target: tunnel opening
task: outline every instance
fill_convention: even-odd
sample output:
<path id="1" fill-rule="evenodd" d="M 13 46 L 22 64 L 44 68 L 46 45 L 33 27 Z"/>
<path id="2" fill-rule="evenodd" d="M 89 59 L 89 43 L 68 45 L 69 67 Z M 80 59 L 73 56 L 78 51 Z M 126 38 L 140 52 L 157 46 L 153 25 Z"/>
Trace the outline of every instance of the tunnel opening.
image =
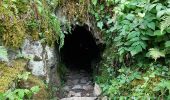
<path id="1" fill-rule="evenodd" d="M 60 62 L 65 65 L 67 71 L 63 78 L 64 82 L 63 92 L 62 97 L 72 97 L 77 96 L 88 97 L 92 97 L 94 96 L 93 92 L 94 88 L 94 83 L 93 81 L 95 77 L 94 77 L 98 68 L 96 67 L 97 63 L 99 63 L 101 57 L 102 47 L 100 43 L 98 44 L 97 40 L 93 34 L 92 31 L 89 31 L 89 27 L 87 25 L 81 26 L 75 25 L 77 26 L 73 26 L 70 32 L 70 33 L 65 36 L 64 45 L 60 50 Z"/>
<path id="2" fill-rule="evenodd" d="M 67 34 L 65 37 L 64 44 L 63 48 L 62 48 L 60 53 L 62 62 L 65 64 L 68 69 L 73 70 L 84 70 L 89 72 L 93 72 L 92 64 L 94 61 L 98 61 L 100 57 L 100 49 L 96 43 L 95 39 L 87 26 L 74 26 L 76 27 L 72 28 L 71 33 Z"/>

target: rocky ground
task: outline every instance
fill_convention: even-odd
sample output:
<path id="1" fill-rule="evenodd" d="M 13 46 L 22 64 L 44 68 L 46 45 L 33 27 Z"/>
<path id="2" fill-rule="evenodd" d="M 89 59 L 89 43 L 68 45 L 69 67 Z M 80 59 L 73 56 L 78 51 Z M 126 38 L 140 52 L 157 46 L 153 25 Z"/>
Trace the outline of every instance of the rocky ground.
<path id="1" fill-rule="evenodd" d="M 68 72 L 66 76 L 66 80 L 67 80 L 64 87 L 63 86 L 64 94 L 65 95 L 63 99 L 60 100 L 95 100 L 96 98 L 94 92 L 94 86 L 92 82 L 92 78 L 89 72 L 88 72 L 84 70 L 72 70 L 68 71 Z"/>

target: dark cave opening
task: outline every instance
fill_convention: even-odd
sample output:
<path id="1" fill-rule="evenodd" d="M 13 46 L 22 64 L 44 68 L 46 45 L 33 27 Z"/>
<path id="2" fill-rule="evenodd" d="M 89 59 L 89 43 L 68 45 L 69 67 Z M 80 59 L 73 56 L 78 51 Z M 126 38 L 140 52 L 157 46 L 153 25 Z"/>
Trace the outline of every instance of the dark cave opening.
<path id="1" fill-rule="evenodd" d="M 95 39 L 92 34 L 88 29 L 88 27 L 84 26 L 75 26 L 71 31 L 71 33 L 67 34 L 65 38 L 65 42 L 63 47 L 62 47 L 60 52 L 61 60 L 66 66 L 69 69 L 75 70 L 79 70 L 83 69 L 84 70 L 92 73 L 93 72 L 92 63 L 97 61 L 100 57 L 100 49 L 98 45 L 96 43 Z"/>

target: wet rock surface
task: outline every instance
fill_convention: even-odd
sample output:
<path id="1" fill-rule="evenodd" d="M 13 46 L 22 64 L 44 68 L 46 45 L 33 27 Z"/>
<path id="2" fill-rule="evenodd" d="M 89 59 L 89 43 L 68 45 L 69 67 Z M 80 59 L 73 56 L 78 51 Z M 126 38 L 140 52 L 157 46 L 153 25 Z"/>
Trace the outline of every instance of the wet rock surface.
<path id="1" fill-rule="evenodd" d="M 66 76 L 66 80 L 67 80 L 63 88 L 64 92 L 64 98 L 61 100 L 94 100 L 95 96 L 94 95 L 94 87 L 92 82 L 92 78 L 89 73 L 83 70 L 70 70 L 72 71 L 68 71 Z"/>

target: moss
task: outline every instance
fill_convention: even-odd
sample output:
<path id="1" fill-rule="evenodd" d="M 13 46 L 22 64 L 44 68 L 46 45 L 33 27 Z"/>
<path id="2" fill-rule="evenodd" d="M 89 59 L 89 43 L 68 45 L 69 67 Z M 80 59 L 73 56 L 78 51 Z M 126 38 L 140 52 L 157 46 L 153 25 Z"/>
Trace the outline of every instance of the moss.
<path id="1" fill-rule="evenodd" d="M 88 9 L 90 4 L 90 0 L 66 0 L 66 2 L 62 3 L 63 5 L 63 13 L 66 17 L 67 15 L 67 17 L 70 23 L 71 22 L 75 20 L 75 19 L 80 22 L 85 22 L 90 19 L 89 18 L 88 11 L 89 13 Z"/>
<path id="2" fill-rule="evenodd" d="M 27 13 L 27 12 L 29 8 L 28 4 L 29 4 L 28 0 L 16 0 L 15 2 L 14 0 L 14 5 L 15 3 L 17 10 L 18 8 L 18 13 L 23 14 Z"/>
<path id="3" fill-rule="evenodd" d="M 8 90 L 8 89 L 12 84 L 17 77 L 17 75 L 21 73 L 23 70 L 24 72 L 24 66 L 26 65 L 26 61 L 22 60 L 17 60 L 13 62 L 13 66 L 9 67 L 8 65 L 4 63 L 0 63 L 0 93 L 2 93 Z"/>
<path id="4" fill-rule="evenodd" d="M 25 28 L 26 26 L 26 33 L 30 35 L 33 39 L 34 40 L 39 40 L 39 33 L 38 28 L 38 24 L 37 20 L 35 20 L 32 16 L 26 23 Z"/>
<path id="5" fill-rule="evenodd" d="M 0 26 L 2 30 L 0 32 L 1 32 L 0 34 L 2 34 L 1 37 L 2 40 L 4 45 L 8 47 L 18 48 L 19 47 L 22 45 L 24 38 L 25 31 L 24 24 L 23 20 L 20 19 L 18 15 L 17 17 L 14 13 L 15 12 L 10 11 L 10 8 L 7 8 L 3 6 L 1 6 L 0 9 Z"/>
<path id="6" fill-rule="evenodd" d="M 53 40 L 57 40 L 55 38 L 55 33 L 54 35 L 51 29 L 49 31 L 45 31 L 45 33 L 46 41 L 49 46 L 53 46 L 55 41 Z"/>
<path id="7" fill-rule="evenodd" d="M 46 86 L 42 80 L 38 77 L 31 75 L 30 75 L 28 79 L 25 81 L 20 81 L 18 85 L 20 89 L 21 88 L 30 88 L 34 86 L 39 86 L 40 87 L 40 91 L 33 96 L 33 100 L 47 100 L 49 98 L 49 94 L 50 94 L 46 87 Z"/>
<path id="8" fill-rule="evenodd" d="M 60 62 L 57 68 L 57 72 L 60 78 L 60 79 L 65 80 L 65 76 L 66 76 L 68 70 L 65 64 L 61 63 Z"/>

